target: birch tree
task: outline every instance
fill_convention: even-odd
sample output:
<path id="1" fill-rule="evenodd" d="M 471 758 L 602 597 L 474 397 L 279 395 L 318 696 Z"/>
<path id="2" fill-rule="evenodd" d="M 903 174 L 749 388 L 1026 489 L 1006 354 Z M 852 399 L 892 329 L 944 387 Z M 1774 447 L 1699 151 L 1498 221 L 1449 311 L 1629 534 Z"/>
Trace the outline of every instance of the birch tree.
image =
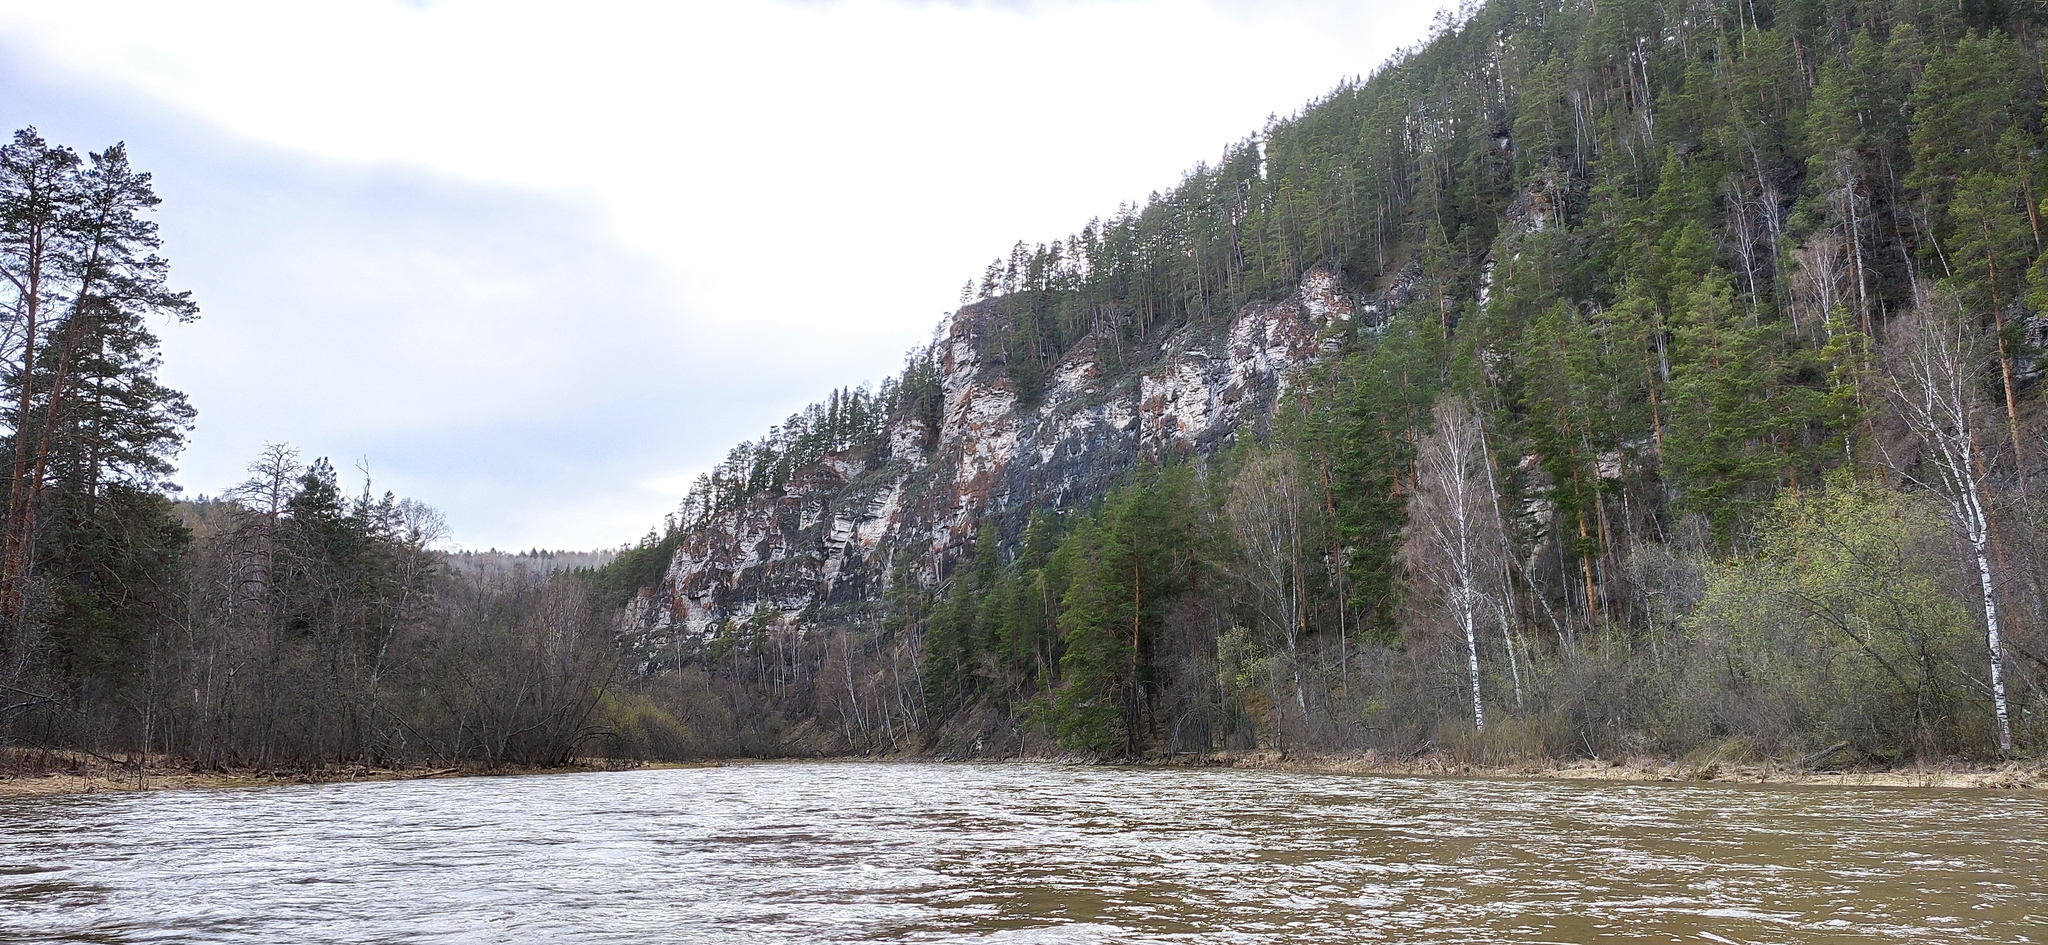
<path id="1" fill-rule="evenodd" d="M 1434 427 L 1418 449 L 1416 490 L 1410 499 L 1408 533 L 1401 554 L 1412 576 L 1445 608 L 1446 614 L 1463 638 L 1475 729 L 1484 731 L 1485 715 L 1481 686 L 1477 626 L 1481 613 L 1495 602 L 1503 589 L 1497 585 L 1507 545 L 1485 447 L 1483 422 L 1462 397 L 1440 399 L 1433 410 Z"/>
<path id="2" fill-rule="evenodd" d="M 1288 655 L 1297 705 L 1306 721 L 1307 705 L 1299 669 L 1298 648 L 1307 627 L 1307 564 L 1304 550 L 1316 546 L 1305 533 L 1311 513 L 1303 507 L 1308 498 L 1293 454 L 1276 452 L 1260 455 L 1248 463 L 1231 482 L 1224 512 L 1238 552 L 1227 564 L 1227 569 L 1250 591 L 1249 600 L 1260 617 L 1279 632 Z"/>
<path id="3" fill-rule="evenodd" d="M 1918 311 L 1893 326 L 1887 386 L 1899 418 L 1919 452 L 1917 459 L 1891 456 L 1888 463 L 1900 477 L 1938 496 L 1967 546 L 1967 563 L 1976 570 L 1989 655 L 1990 684 L 2001 751 L 2010 755 L 2013 749 L 2004 679 L 2003 653 L 1992 544 L 1988 472 L 1978 441 L 1980 403 L 1976 388 L 1986 363 L 1977 331 L 1948 296 L 1923 298 Z"/>

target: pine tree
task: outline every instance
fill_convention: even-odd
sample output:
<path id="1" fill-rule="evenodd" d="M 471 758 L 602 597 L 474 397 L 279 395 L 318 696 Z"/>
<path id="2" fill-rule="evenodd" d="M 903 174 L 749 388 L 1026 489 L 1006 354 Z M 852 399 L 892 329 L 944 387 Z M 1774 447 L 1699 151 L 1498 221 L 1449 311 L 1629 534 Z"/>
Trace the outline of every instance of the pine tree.
<path id="1" fill-rule="evenodd" d="M 0 617 L 17 624 L 26 617 L 24 594 L 43 563 L 37 549 L 55 549 L 69 558 L 55 570 L 74 575 L 66 612 L 77 616 L 95 611 L 92 585 L 99 562 L 78 558 L 103 552 L 115 559 L 134 559 L 114 535 L 128 535 L 156 548 L 176 545 L 165 509 L 134 497 L 162 487 L 194 414 L 184 396 L 157 381 L 157 339 L 147 326 L 150 318 L 190 321 L 198 311 L 187 293 L 170 290 L 156 226 L 144 216 L 159 203 L 147 174 L 135 171 L 118 143 L 81 161 L 67 149 L 52 147 L 27 128 L 0 152 L 0 250 L 16 301 L 9 333 L 19 339 L 19 360 L 10 365 L 7 421 L 13 462 L 0 573 Z M 102 507 L 116 489 L 128 491 L 116 510 Z M 155 522 L 141 526 L 137 513 Z"/>

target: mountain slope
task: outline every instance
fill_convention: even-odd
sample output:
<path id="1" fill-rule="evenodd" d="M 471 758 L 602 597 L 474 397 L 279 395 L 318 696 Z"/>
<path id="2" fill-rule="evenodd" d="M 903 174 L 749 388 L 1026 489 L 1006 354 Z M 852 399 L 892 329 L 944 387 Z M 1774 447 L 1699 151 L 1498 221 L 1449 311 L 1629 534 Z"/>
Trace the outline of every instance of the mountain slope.
<path id="1" fill-rule="evenodd" d="M 1838 0 L 1494 0 L 1370 76 L 1239 143 L 1144 204 L 995 260 L 931 346 L 878 391 L 843 391 L 734 455 L 700 484 L 667 535 L 634 553 L 667 569 L 625 603 L 619 626 L 654 688 L 679 680 L 683 726 L 729 726 L 743 750 L 1002 752 L 1060 747 L 1105 756 L 1254 747 L 1459 751 L 1467 757 L 1692 750 L 1709 742 L 1805 759 L 1822 748 L 1869 760 L 2024 750 L 2048 738 L 2048 546 L 2040 428 L 2048 279 L 2043 260 L 2043 13 L 2028 5 Z"/>

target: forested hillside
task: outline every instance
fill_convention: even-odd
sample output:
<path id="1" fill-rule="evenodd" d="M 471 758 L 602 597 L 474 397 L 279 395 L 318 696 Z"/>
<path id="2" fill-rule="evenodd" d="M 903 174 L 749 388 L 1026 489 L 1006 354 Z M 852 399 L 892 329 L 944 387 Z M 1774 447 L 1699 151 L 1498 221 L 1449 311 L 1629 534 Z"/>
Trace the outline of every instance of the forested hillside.
<path id="1" fill-rule="evenodd" d="M 6 521 L 0 557 L 0 738 L 14 745 L 171 754 L 205 765 L 558 762 L 575 754 L 1073 753 L 1114 760 L 1246 749 L 1447 755 L 1482 762 L 1632 753 L 1765 756 L 1813 766 L 2039 754 L 2048 735 L 2048 482 L 2043 19 L 2036 5 L 1933 0 L 1497 0 L 1442 19 L 1430 39 L 1191 170 L 1177 185 L 1056 239 L 1018 243 L 965 286 L 961 308 L 879 388 L 843 388 L 730 454 L 661 528 L 615 556 L 442 556 L 432 509 L 344 484 L 331 466 L 274 446 L 227 497 L 174 504 L 164 486 L 192 408 L 157 382 L 151 319 L 194 317 L 194 301 L 171 290 L 147 212 L 156 198 L 119 146 L 83 157 L 24 130 L 0 154 Z"/>
<path id="2" fill-rule="evenodd" d="M 733 454 L 646 552 L 671 566 L 625 617 L 656 696 L 674 686 L 677 722 L 751 750 L 1000 752 L 1068 748 L 1110 758 L 1237 747 L 1464 751 L 1473 757 L 1689 751 L 1711 743 L 1820 764 L 2030 751 L 2047 735 L 2048 614 L 2043 602 L 2042 277 L 2042 13 L 2022 3 L 1497 0 L 1443 21 L 1429 41 L 1195 168 L 1176 186 L 1054 242 L 1020 243 L 965 287 L 962 311 L 881 391 L 843 393 Z M 1310 357 L 1279 363 L 1270 409 L 1233 414 L 1223 435 L 1179 436 L 1174 383 L 1233 353 L 1249 319 L 1270 347 L 1277 304 L 1341 316 L 1307 318 Z M 1132 430 L 1073 454 L 1074 430 Z M 1249 389 L 1210 384 L 1211 407 Z"/>

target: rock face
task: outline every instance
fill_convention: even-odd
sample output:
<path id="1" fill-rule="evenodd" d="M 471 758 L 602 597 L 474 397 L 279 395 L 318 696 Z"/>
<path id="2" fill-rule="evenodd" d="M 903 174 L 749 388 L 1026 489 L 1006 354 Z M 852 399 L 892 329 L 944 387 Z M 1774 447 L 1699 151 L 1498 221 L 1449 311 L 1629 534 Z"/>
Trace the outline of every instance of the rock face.
<path id="1" fill-rule="evenodd" d="M 980 306 L 966 307 L 945 322 L 931 352 L 940 372 L 944 398 L 937 430 L 915 417 L 891 416 L 885 454 L 873 459 L 838 453 L 798 471 L 780 494 L 758 496 L 687 529 L 662 581 L 633 600 L 620 617 L 622 637 L 652 646 L 705 635 L 724 622 L 829 624 L 855 618 L 899 576 L 929 588 L 969 549 L 984 520 L 993 517 L 1005 542 L 1015 541 L 1032 511 L 1085 506 L 1109 490 L 1138 459 L 1204 455 L 1265 424 L 1298 368 L 1337 346 L 1340 334 L 1377 325 L 1385 305 L 1353 296 L 1334 273 L 1311 270 L 1288 299 L 1247 303 L 1225 324 L 1175 330 L 1152 346 L 1142 366 L 1114 372 L 1113 339 L 1083 339 L 1052 370 L 1037 403 L 1024 404 L 1005 370 L 987 359 L 989 318 Z"/>

